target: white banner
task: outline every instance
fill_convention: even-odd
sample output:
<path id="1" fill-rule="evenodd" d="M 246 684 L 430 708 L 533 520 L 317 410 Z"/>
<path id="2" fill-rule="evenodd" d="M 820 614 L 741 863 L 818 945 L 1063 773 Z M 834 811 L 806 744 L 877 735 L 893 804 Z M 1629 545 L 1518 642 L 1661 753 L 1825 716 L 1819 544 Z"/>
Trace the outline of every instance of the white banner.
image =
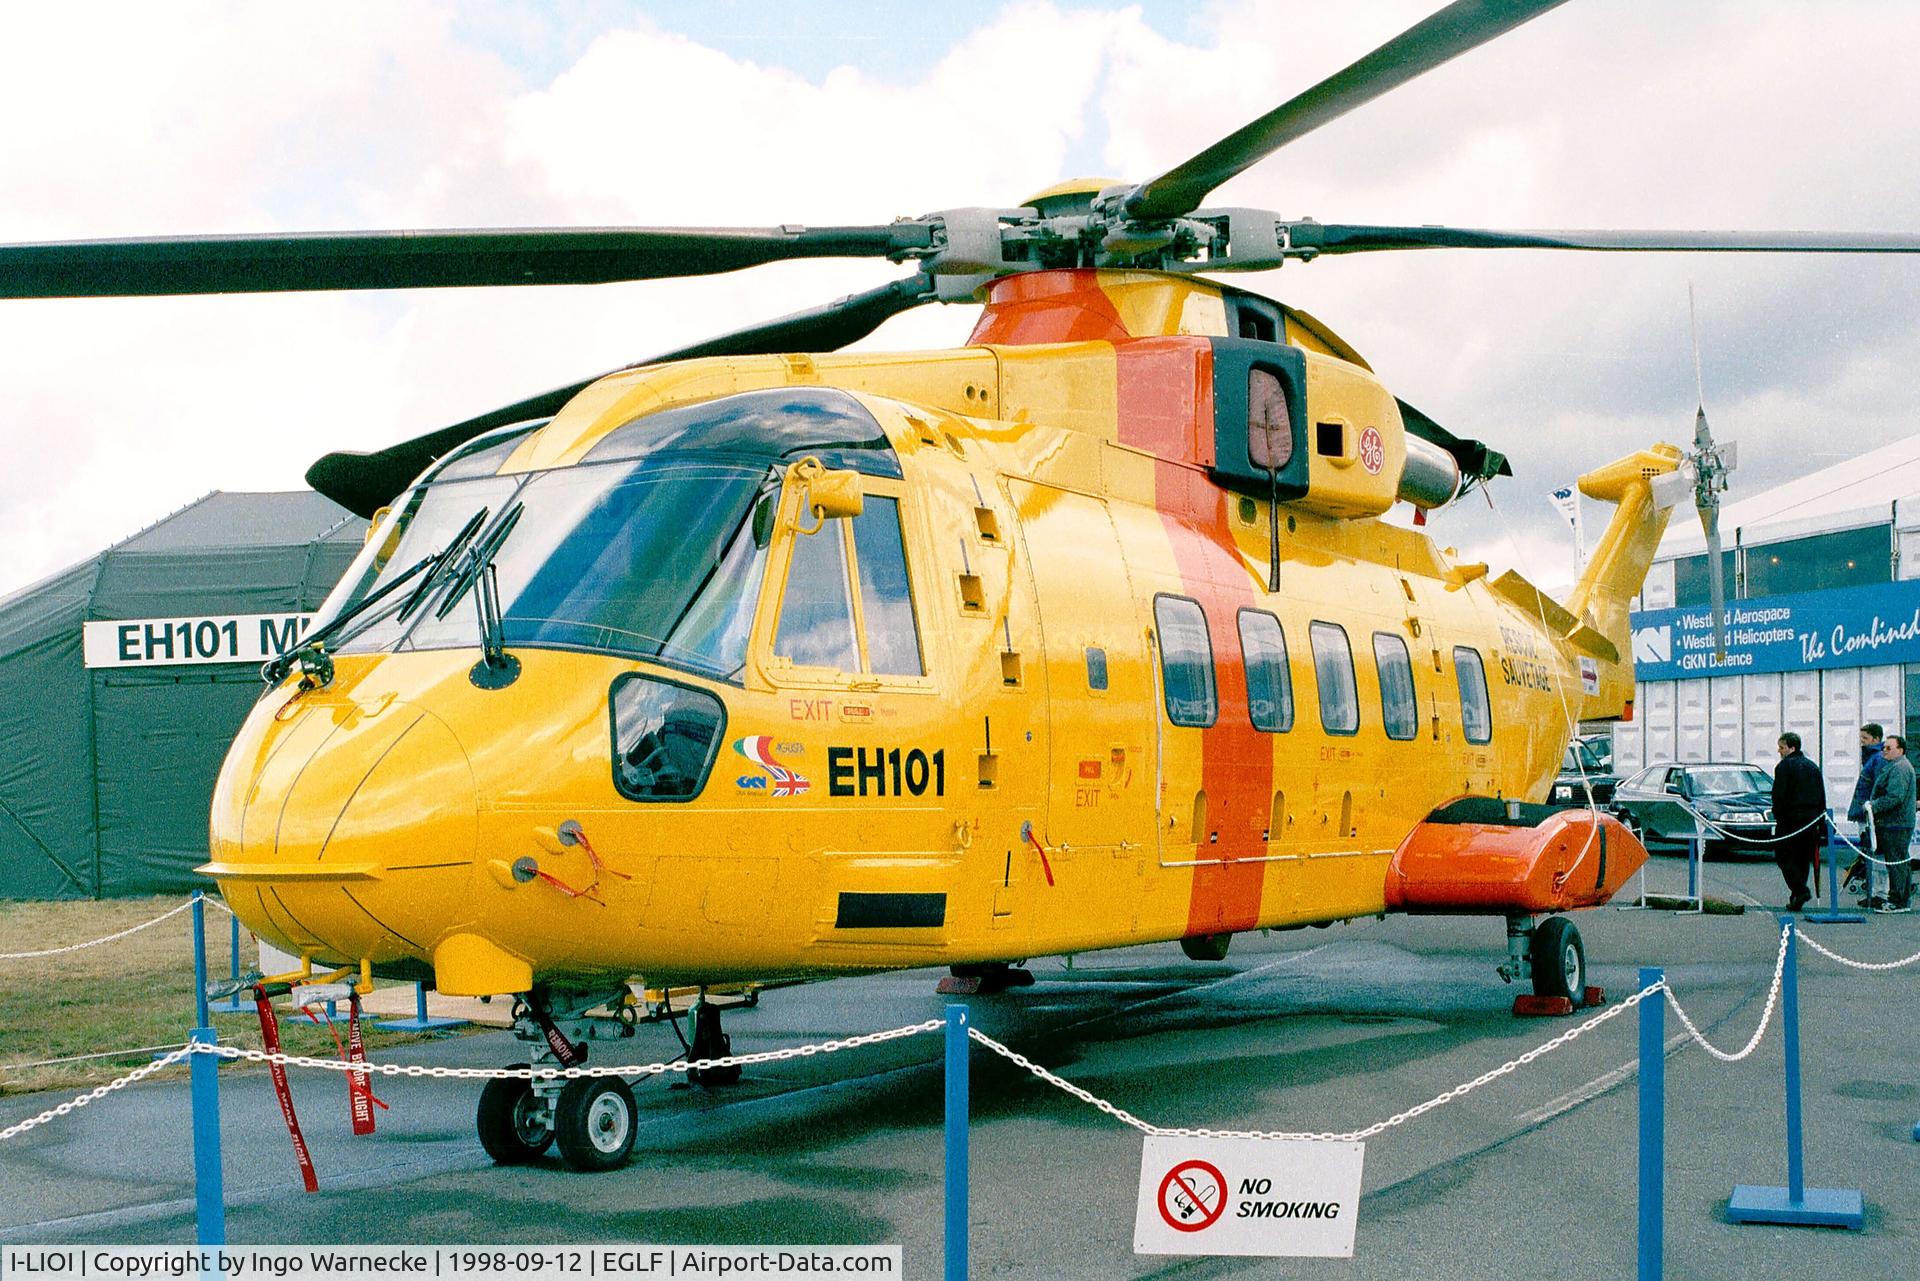
<path id="1" fill-rule="evenodd" d="M 777 1244 L 747 1246 L 638 1244 L 475 1245 L 314 1246 L 232 1245 L 217 1247 L 6 1246 L 0 1253 L 0 1278 L 36 1276 L 41 1281 L 196 1281 L 210 1276 L 229 1281 L 288 1281 L 343 1274 L 359 1278 L 426 1278 L 444 1281 L 651 1281 L 668 1278 L 775 1277 L 846 1275 L 900 1277 L 903 1251 L 899 1244 L 856 1246 Z"/>
<path id="2" fill-rule="evenodd" d="M 1353 1257 L 1364 1155 L 1364 1143 L 1242 1139 L 1205 1139 L 1150 1135 L 1145 1137 L 1136 1217 L 1135 1252 L 1144 1254 Z"/>
<path id="3" fill-rule="evenodd" d="M 84 622 L 83 627 L 83 660 L 87 668 L 224 663 L 260 664 L 293 646 L 308 631 L 312 614 L 291 613 L 266 615 L 204 616 Z"/>

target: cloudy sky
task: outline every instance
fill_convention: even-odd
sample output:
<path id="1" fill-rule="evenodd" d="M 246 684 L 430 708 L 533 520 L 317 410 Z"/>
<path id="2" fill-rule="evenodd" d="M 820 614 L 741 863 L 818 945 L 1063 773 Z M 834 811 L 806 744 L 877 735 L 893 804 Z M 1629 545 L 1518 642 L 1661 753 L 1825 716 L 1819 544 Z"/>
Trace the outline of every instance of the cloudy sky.
<path id="1" fill-rule="evenodd" d="M 1423 17 L 1430 2 L 1303 6 L 1248 0 L 1195 3 L 627 3 L 548 4 L 70 5 L 10 8 L 0 34 L 0 241 L 251 231 L 463 226 L 872 222 L 956 205 L 1010 204 L 1068 174 L 1151 176 Z M 1920 11 L 1913 3 L 1577 1 L 1318 132 L 1215 193 L 1212 203 L 1268 206 L 1289 217 L 1485 226 L 1920 229 L 1920 95 L 1912 87 Z M 214 489 L 291 489 L 319 453 L 376 447 L 647 354 L 875 284 L 894 273 L 885 264 L 799 263 L 689 282 L 407 293 L 0 303 L 0 525 L 8 534 L 0 592 L 37 580 Z M 1694 394 L 1686 286 L 1697 287 L 1707 405 L 1718 434 L 1741 443 L 1736 496 L 1887 442 L 1920 426 L 1920 259 L 1484 252 L 1383 254 L 1297 266 L 1236 281 L 1315 313 L 1347 337 L 1397 392 L 1455 430 L 1507 451 L 1518 477 L 1434 524 L 1463 550 L 1564 581 L 1572 547 L 1544 494 L 1634 445 L 1690 434 Z M 915 349 L 963 338 L 972 309 L 946 307 L 901 317 L 863 345 Z"/>

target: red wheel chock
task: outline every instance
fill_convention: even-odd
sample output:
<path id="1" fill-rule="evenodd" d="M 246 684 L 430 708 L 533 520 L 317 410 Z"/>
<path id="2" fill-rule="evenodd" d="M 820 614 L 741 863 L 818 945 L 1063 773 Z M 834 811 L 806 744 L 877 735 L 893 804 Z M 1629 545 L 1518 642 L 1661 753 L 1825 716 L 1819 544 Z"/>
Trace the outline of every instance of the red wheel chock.
<path id="1" fill-rule="evenodd" d="M 1567 997 L 1549 997 L 1534 995 L 1515 996 L 1511 1013 L 1517 1017 L 1557 1017 L 1571 1015 L 1575 1008 Z M 1605 990 L 1597 986 L 1588 986 L 1583 989 L 1582 1007 L 1593 1007 L 1605 1004 Z"/>

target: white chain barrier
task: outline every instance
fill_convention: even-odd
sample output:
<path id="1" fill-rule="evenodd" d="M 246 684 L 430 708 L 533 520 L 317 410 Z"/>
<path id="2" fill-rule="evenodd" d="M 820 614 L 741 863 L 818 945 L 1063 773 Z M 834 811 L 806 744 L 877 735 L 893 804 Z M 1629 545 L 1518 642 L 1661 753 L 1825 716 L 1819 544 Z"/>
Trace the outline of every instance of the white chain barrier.
<path id="1" fill-rule="evenodd" d="M 984 1046 L 1054 1086 L 1146 1134 L 1177 1137 L 1270 1139 L 1333 1142 L 1363 1141 L 1453 1101 L 1569 1043 L 1667 988 L 1664 980 L 1636 992 L 1613 1007 L 1482 1075 L 1364 1129 L 1348 1132 L 1307 1132 L 1236 1130 L 1199 1127 L 1164 1127 L 1153 1125 L 1037 1065 L 1029 1059 L 974 1028 L 969 1028 L 969 1035 Z"/>
<path id="2" fill-rule="evenodd" d="M 0 1141 L 10 1139 L 197 1053 L 221 1058 L 359 1074 L 417 1078 L 472 1079 L 571 1080 L 594 1077 L 633 1077 L 769 1063 L 838 1052 L 895 1040 L 945 1028 L 945 1019 L 932 1019 L 883 1031 L 778 1050 L 706 1059 L 590 1067 L 546 1068 L 454 1068 L 321 1058 L 194 1041 L 116 1080 L 0 1132 Z"/>
<path id="3" fill-rule="evenodd" d="M 1882 972 L 1896 970 L 1920 961 L 1920 951 L 1898 960 L 1889 962 L 1865 962 L 1846 957 L 1826 947 L 1805 931 L 1796 929 L 1799 938 L 1818 953 L 1842 965 L 1864 971 Z"/>
<path id="4" fill-rule="evenodd" d="M 1721 1050 L 1708 1041 L 1669 989 L 1668 999 L 1675 1014 L 1691 1038 L 1711 1055 L 1722 1062 L 1739 1062 L 1752 1054 L 1759 1044 L 1772 1019 L 1782 987 L 1788 942 L 1798 928 L 1789 922 L 1781 930 L 1779 947 L 1776 957 L 1771 984 L 1762 1018 L 1746 1045 L 1740 1051 L 1731 1053 Z"/>
<path id="5" fill-rule="evenodd" d="M 68 1114 L 107 1095 L 187 1058 L 195 1052 L 204 1052 L 213 1048 L 194 1041 L 109 1083 L 82 1094 L 40 1114 L 0 1131 L 0 1141 L 10 1139 L 54 1119 Z"/>
<path id="6" fill-rule="evenodd" d="M 1778 1006 L 1790 937 L 1796 935 L 1830 960 L 1865 971 L 1891 971 L 1920 961 L 1920 952 L 1890 963 L 1862 962 L 1836 954 L 1790 922 L 1783 925 L 1766 1003 L 1759 1025 L 1739 1052 L 1722 1051 L 1705 1038 L 1664 980 L 1641 989 L 1610 1008 L 1489 1071 L 1363 1129 L 1345 1132 L 1305 1132 L 1158 1126 L 1053 1073 L 975 1027 L 968 1027 L 968 1037 L 1042 1080 L 1140 1132 L 1157 1136 L 1354 1142 L 1366 1140 L 1464 1096 L 1543 1057 L 1662 992 L 1691 1039 L 1719 1061 L 1733 1063 L 1749 1057 L 1760 1044 Z M 107 1084 L 0 1131 L 0 1142 L 17 1136 L 194 1055 L 339 1072 L 392 1077 L 480 1080 L 504 1079 L 565 1080 L 599 1077 L 638 1077 L 794 1060 L 888 1042 L 944 1029 L 944 1019 L 933 1019 L 888 1030 L 778 1050 L 714 1058 L 588 1067 L 466 1068 L 364 1061 L 354 1062 L 193 1041 Z"/>
<path id="7" fill-rule="evenodd" d="M 190 909 L 193 905 L 191 899 L 149 920 L 114 934 L 72 945 L 41 950 L 15 953 L 0 953 L 0 961 L 24 960 L 70 953 L 121 939 L 149 928 Z M 217 902 L 208 898 L 209 903 Z"/>

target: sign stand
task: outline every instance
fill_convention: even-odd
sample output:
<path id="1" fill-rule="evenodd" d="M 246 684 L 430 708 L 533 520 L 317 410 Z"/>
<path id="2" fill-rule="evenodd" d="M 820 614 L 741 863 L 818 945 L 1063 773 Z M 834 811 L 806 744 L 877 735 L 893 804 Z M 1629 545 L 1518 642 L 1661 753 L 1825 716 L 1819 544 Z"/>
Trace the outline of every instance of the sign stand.
<path id="1" fill-rule="evenodd" d="M 1782 1016 L 1784 1040 L 1788 1182 L 1786 1187 L 1735 1185 L 1726 1208 L 1729 1221 L 1736 1223 L 1762 1223 L 1792 1226 L 1823 1226 L 1862 1230 L 1865 1222 L 1862 1192 L 1850 1189 L 1808 1188 L 1804 1185 L 1802 1150 L 1800 1057 L 1797 999 L 1797 957 L 1792 916 L 1777 918 L 1787 940 L 1782 979 Z"/>
<path id="2" fill-rule="evenodd" d="M 431 1017 L 428 1013 L 424 983 L 416 981 L 416 1013 L 413 1019 L 389 1019 L 380 1021 L 379 1026 L 387 1029 L 406 1031 L 430 1031 L 466 1025 L 466 1020 L 440 1017 Z M 328 1015 L 332 1016 L 332 1002 L 329 1002 Z"/>

